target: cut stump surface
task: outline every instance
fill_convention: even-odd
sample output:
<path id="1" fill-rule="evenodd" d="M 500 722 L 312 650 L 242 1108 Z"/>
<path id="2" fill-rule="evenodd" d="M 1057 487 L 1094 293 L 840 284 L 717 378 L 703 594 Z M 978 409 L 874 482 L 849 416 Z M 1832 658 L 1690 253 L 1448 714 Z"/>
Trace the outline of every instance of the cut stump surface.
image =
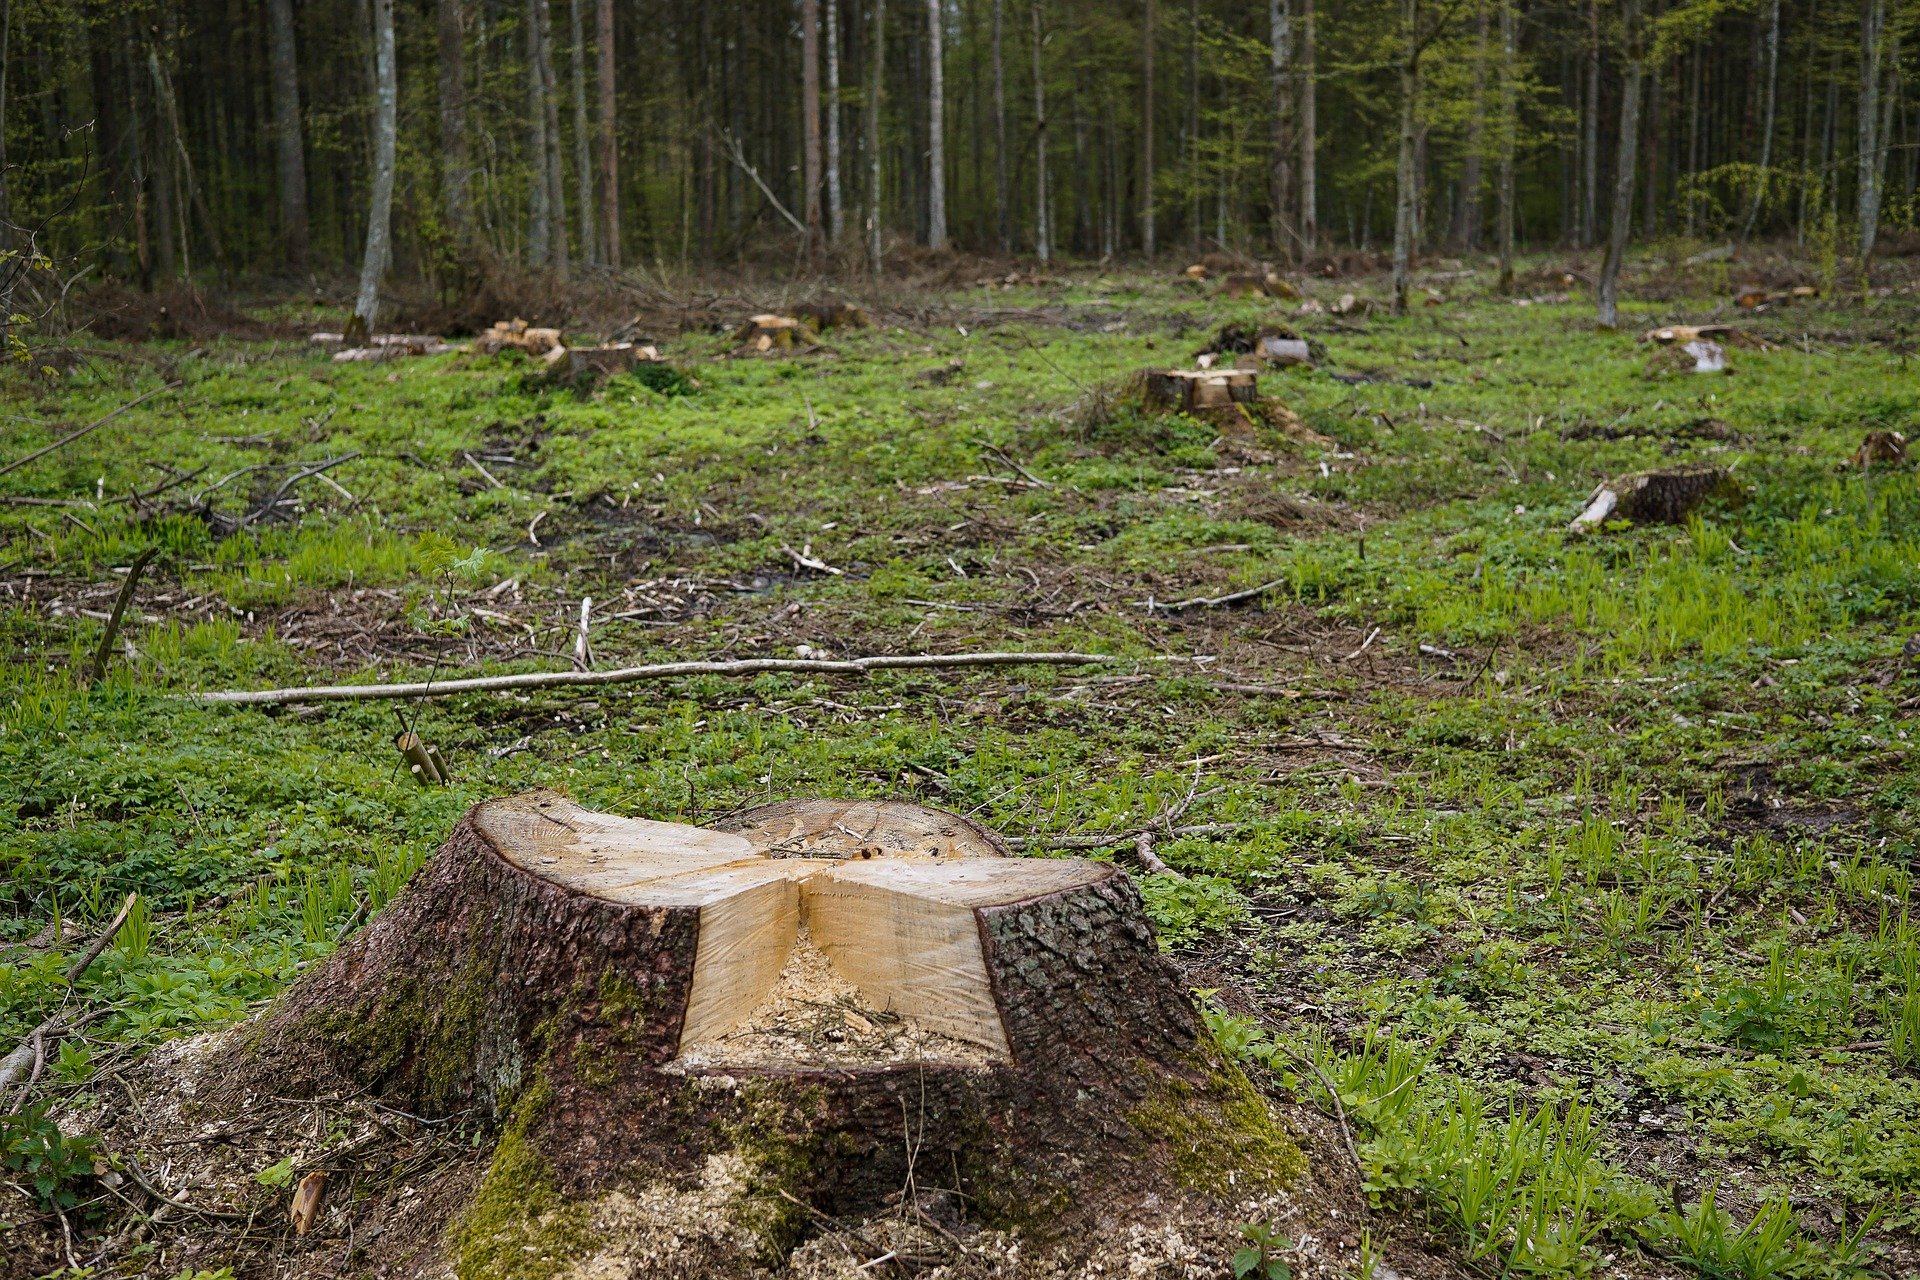
<path id="1" fill-rule="evenodd" d="M 1133 882 L 1111 864 L 1009 856 L 998 837 L 961 816 L 885 801 L 791 801 L 746 811 L 714 830 L 593 813 L 552 792 L 537 792 L 478 805 L 396 901 L 250 1026 L 207 1081 L 206 1095 L 235 1110 L 252 1096 L 365 1097 L 425 1118 L 464 1116 L 499 1135 L 487 1170 L 443 1245 L 457 1275 L 479 1277 L 564 1208 L 585 1225 L 565 1245 L 577 1264 L 646 1257 L 649 1274 L 731 1276 L 795 1247 L 819 1218 L 884 1213 L 910 1182 L 958 1191 L 970 1219 L 1070 1255 L 1101 1228 L 1149 1218 L 1226 1222 L 1300 1171 L 1301 1157 L 1243 1076 L 1211 1044 L 1174 970 L 1160 957 Z M 698 1225 L 653 1235 L 611 1225 L 608 1197 L 698 1199 Z"/>

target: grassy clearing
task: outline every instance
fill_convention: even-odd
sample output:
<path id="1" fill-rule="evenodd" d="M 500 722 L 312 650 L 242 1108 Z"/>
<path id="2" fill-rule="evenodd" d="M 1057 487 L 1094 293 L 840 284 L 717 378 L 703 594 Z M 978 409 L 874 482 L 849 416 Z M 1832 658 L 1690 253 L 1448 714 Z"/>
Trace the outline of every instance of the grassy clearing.
<path id="1" fill-rule="evenodd" d="M 1365 1248 L 1423 1215 L 1479 1274 L 1906 1275 L 1920 1265 L 1920 928 L 1911 918 L 1918 674 L 1900 647 L 1920 626 L 1920 498 L 1909 468 L 1862 475 L 1843 463 L 1867 428 L 1912 428 L 1920 394 L 1894 338 L 1914 321 L 1909 298 L 1804 308 L 1754 323 L 1776 345 L 1733 350 L 1733 378 L 1664 376 L 1626 336 L 1593 333 L 1586 309 L 1466 297 L 1409 319 L 1296 317 L 1361 384 L 1303 371 L 1265 378 L 1334 449 L 1223 439 L 1207 424 L 1075 415 L 1092 390 L 1144 364 L 1186 359 L 1218 325 L 1262 315 L 1159 283 L 1088 277 L 1052 294 L 943 297 L 930 324 L 889 323 L 797 360 L 723 360 L 724 340 L 690 333 L 669 346 L 697 387 L 618 382 L 590 398 L 543 390 L 514 361 L 447 356 L 375 368 L 254 344 L 95 361 L 0 418 L 0 457 L 13 457 L 173 373 L 186 384 L 74 447 L 0 479 L 0 495 L 85 505 L 0 505 L 0 1040 L 7 1046 L 60 1002 L 75 950 L 136 889 L 144 911 L 78 984 L 96 1018 L 49 1063 L 39 1095 L 87 1093 L 157 1040 L 241 1019 L 381 906 L 475 799 L 542 783 L 621 812 L 696 820 L 769 795 L 918 796 L 1024 837 L 1132 829 L 1192 796 L 1185 823 L 1225 825 L 1159 846 L 1180 875 L 1143 881 L 1167 946 L 1214 995 L 1219 1036 L 1285 1094 L 1347 1114 L 1380 1217 Z M 434 701 L 406 713 L 454 764 L 453 788 L 417 790 L 395 761 L 391 706 L 204 709 L 167 697 L 192 688 L 563 666 L 582 595 L 594 597 L 596 661 L 1030 646 L 1211 656 L 1210 664 L 1119 673 L 886 674 L 860 683 L 780 677 Z M 1750 496 L 1681 526 L 1570 537 L 1562 529 L 1597 478 L 1674 459 L 1732 463 Z M 151 543 L 163 546 L 108 680 L 77 686 L 124 564 Z M 10 1120 L 8 1168 L 54 1167 L 85 1204 L 84 1166 Z M 1253 607 L 1151 615 L 1141 604 L 1283 582 Z M 234 532 L 297 469 L 358 450 L 349 461 Z M 171 470 L 198 476 L 139 506 L 111 499 L 164 483 Z M 789 548 L 845 573 L 799 568 Z"/>

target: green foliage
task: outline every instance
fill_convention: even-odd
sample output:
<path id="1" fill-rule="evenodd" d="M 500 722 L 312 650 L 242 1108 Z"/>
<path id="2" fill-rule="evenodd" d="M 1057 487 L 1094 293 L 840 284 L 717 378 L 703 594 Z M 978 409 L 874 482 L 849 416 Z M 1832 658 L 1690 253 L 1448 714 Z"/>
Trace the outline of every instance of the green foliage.
<path id="1" fill-rule="evenodd" d="M 1294 1249 L 1294 1242 L 1271 1224 L 1243 1224 L 1240 1234 L 1248 1243 L 1235 1251 L 1230 1261 L 1235 1280 L 1292 1280 L 1292 1270 L 1280 1256 Z"/>
<path id="2" fill-rule="evenodd" d="M 1804 1255 L 1790 1203 L 1781 1198 L 1766 1205 L 1743 1226 L 1736 1226 L 1730 1215 L 1716 1204 L 1716 1188 L 1709 1186 L 1691 1208 L 1676 1203 L 1654 1227 L 1676 1259 L 1711 1280 L 1768 1280 L 1791 1272 Z"/>
<path id="3" fill-rule="evenodd" d="M 49 1209 L 73 1209 L 80 1201 L 83 1186 L 93 1178 L 100 1155 L 96 1139 L 88 1135 L 68 1136 L 48 1114 L 49 1105 L 41 1101 L 12 1114 L 0 1114 L 0 1170 L 28 1186 L 42 1205 Z"/>
<path id="4" fill-rule="evenodd" d="M 1148 912 L 1155 924 L 1163 948 L 1176 949 L 1192 946 L 1208 934 L 1226 931 L 1245 916 L 1245 902 L 1230 880 L 1212 876 L 1148 875 L 1138 881 Z"/>

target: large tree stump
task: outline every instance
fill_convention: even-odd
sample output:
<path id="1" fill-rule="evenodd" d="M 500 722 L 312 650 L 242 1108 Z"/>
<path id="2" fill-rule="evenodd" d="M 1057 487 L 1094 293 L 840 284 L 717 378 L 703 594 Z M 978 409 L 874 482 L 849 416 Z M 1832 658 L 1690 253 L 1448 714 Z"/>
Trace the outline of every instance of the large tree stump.
<path id="1" fill-rule="evenodd" d="M 376 921 L 286 994 L 220 1063 L 212 1090 L 234 1105 L 250 1094 L 322 1098 L 362 1094 L 429 1120 L 464 1114 L 498 1126 L 489 1165 L 442 1247 L 462 1280 L 510 1274 L 537 1254 L 543 1276 L 614 1261 L 649 1276 L 731 1276 L 783 1255 L 826 1218 L 882 1213 L 910 1188 L 950 1187 L 969 1220 L 1019 1233 L 1037 1251 L 1087 1249 L 1119 1224 L 1186 1214 L 1233 1222 L 1234 1204 L 1290 1180 L 1302 1161 L 1241 1073 L 1222 1060 L 1154 939 L 1131 880 L 1106 863 L 1009 857 L 997 837 L 957 815 L 886 802 L 790 802 L 750 811 L 713 830 L 594 814 L 551 792 L 481 804 Z"/>
<path id="2" fill-rule="evenodd" d="M 1681 524 L 1710 497 L 1722 497 L 1737 500 L 1745 494 L 1728 469 L 1713 464 L 1694 464 L 1672 468 L 1631 473 L 1604 483 L 1593 492 L 1585 509 L 1567 526 L 1574 531 L 1596 528 L 1612 518 L 1638 523 Z"/>

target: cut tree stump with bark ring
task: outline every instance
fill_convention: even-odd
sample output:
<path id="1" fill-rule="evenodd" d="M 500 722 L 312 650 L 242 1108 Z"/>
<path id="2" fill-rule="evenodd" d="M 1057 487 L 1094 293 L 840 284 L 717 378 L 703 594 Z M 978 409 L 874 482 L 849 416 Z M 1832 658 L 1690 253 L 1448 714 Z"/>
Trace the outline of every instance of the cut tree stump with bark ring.
<path id="1" fill-rule="evenodd" d="M 966 1223 L 1013 1234 L 1034 1256 L 1087 1257 L 1107 1234 L 1141 1222 L 1171 1222 L 1221 1240 L 1303 1171 L 1304 1159 L 1242 1073 L 1223 1059 L 1155 940 L 1132 880 L 1105 862 L 1010 856 L 998 836 L 960 815 L 888 801 L 789 801 L 745 811 L 710 829 L 593 813 L 550 791 L 479 804 L 398 898 L 213 1057 L 200 1093 L 216 1109 L 244 1109 L 250 1097 L 366 1098 L 431 1121 L 462 1114 L 479 1123 L 492 1148 L 436 1251 L 461 1280 L 520 1274 L 537 1253 L 543 1274 L 743 1275 L 784 1257 L 822 1222 L 897 1213 L 903 1194 L 936 1187 L 956 1192 Z"/>

